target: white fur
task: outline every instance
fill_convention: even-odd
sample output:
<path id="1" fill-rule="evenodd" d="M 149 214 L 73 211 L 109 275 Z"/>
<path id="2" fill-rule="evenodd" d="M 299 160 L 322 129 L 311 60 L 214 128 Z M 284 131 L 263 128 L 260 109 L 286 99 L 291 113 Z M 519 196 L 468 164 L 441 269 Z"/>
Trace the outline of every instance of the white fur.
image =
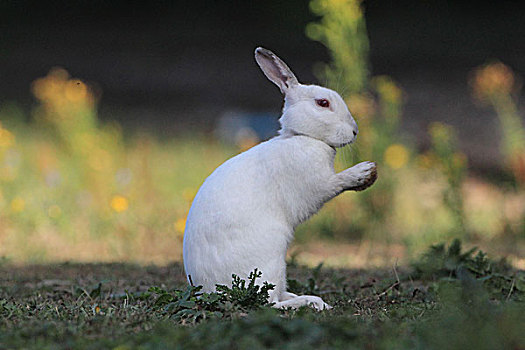
<path id="1" fill-rule="evenodd" d="M 373 162 L 364 162 L 338 173 L 334 171 L 335 148 L 354 141 L 357 134 L 357 126 L 342 98 L 334 91 L 318 86 L 300 84 L 284 62 L 268 50 L 257 48 L 256 60 L 267 77 L 277 85 L 285 95 L 280 135 L 258 145 L 228 160 L 214 171 L 205 181 L 194 200 L 188 216 L 185 231 L 183 252 L 185 271 L 195 285 L 202 285 L 205 292 L 214 291 L 216 284 L 231 285 L 232 273 L 244 278 L 256 268 L 263 272 L 262 280 L 276 285 L 269 299 L 279 308 L 309 305 L 317 309 L 331 308 L 321 298 L 314 296 L 299 296 L 286 292 L 286 251 L 293 237 L 295 227 L 317 212 L 324 203 L 346 190 L 362 190 L 375 182 L 376 168 Z M 316 99 L 329 99 L 330 108 L 317 106 Z"/>

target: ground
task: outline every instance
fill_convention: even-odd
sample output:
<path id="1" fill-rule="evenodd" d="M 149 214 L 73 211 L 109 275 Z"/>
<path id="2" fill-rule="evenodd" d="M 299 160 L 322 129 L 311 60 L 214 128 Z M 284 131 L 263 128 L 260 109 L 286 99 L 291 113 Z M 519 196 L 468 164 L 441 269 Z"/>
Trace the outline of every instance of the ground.
<path id="1" fill-rule="evenodd" d="M 247 288 L 233 289 L 221 296 L 213 295 L 195 299 L 196 289 L 187 286 L 182 267 L 179 263 L 161 267 L 126 264 L 86 264 L 66 263 L 54 265 L 13 266 L 6 263 L 0 266 L 0 348 L 120 348 L 260 348 L 269 347 L 292 348 L 443 348 L 494 348 L 525 349 L 525 339 L 521 331 L 525 324 L 523 299 L 524 279 L 523 273 L 473 255 L 453 253 L 450 248 L 440 259 L 441 266 L 427 259 L 411 266 L 364 270 L 350 269 L 308 268 L 291 264 L 289 268 L 289 289 L 297 293 L 318 295 L 333 306 L 334 310 L 319 312 L 308 309 L 277 311 L 256 300 L 257 294 Z"/>

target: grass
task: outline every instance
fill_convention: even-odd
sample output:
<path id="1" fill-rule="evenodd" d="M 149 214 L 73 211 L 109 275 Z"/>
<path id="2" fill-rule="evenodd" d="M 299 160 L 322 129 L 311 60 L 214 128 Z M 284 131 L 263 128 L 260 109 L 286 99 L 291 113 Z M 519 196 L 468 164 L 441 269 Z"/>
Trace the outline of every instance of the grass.
<path id="1" fill-rule="evenodd" d="M 289 289 L 295 293 L 320 295 L 335 309 L 318 313 L 308 309 L 278 311 L 265 304 L 267 287 L 236 279 L 233 288 L 221 288 L 218 293 L 201 295 L 197 287 L 188 287 L 180 263 L 164 264 L 181 260 L 181 247 L 187 212 L 202 181 L 225 160 L 252 145 L 252 138 L 225 145 L 210 134 L 191 134 L 184 130 L 169 140 L 123 130 L 116 123 L 102 123 L 97 116 L 98 95 L 84 83 L 57 67 L 31 85 L 37 103 L 29 116 L 12 104 L 0 104 L 0 348 L 38 348 L 59 349 L 82 348 L 273 348 L 460 349 L 525 349 L 524 274 L 515 268 L 524 268 L 525 206 L 522 127 L 518 121 L 513 72 L 499 63 L 477 71 L 472 82 L 475 94 L 495 109 L 501 122 L 506 172 L 494 184 L 469 174 L 466 157 L 460 152 L 453 128 L 435 123 L 429 130 L 430 148 L 423 153 L 399 132 L 404 94 L 389 77 L 367 77 L 368 41 L 360 1 L 312 1 L 312 9 L 320 21 L 307 27 L 308 35 L 328 47 L 333 59 L 323 75 L 334 88 L 350 86 L 344 95 L 362 130 L 356 145 L 338 152 L 335 167 L 339 171 L 362 159 L 378 161 L 380 179 L 368 192 L 344 194 L 325 205 L 321 212 L 296 230 L 296 243 L 290 254 Z M 514 269 L 504 262 L 489 260 L 483 252 L 463 251 L 459 242 L 435 246 L 411 265 L 406 262 L 430 243 L 455 237 L 508 256 Z M 393 256 L 400 258 L 404 267 L 384 267 Z M 346 55 L 356 51 L 358 60 Z"/>
<path id="2" fill-rule="evenodd" d="M 525 336 L 522 331 L 525 320 L 525 273 L 511 268 L 502 261 L 489 260 L 483 253 L 462 250 L 456 241 L 448 247 L 441 245 L 435 246 L 411 266 L 365 270 L 310 268 L 293 264 L 289 266 L 289 289 L 297 293 L 319 295 L 335 308 L 329 311 L 316 312 L 308 308 L 281 311 L 270 308 L 260 297 L 267 291 L 251 284 L 237 283 L 235 287 L 196 298 L 199 288 L 187 286 L 182 266 L 177 263 L 163 267 L 126 264 L 73 264 L 17 266 L 4 263 L 0 268 L 0 348 L 88 349 L 113 348 L 123 349 L 194 348 L 290 348 L 443 349 L 525 349 Z"/>

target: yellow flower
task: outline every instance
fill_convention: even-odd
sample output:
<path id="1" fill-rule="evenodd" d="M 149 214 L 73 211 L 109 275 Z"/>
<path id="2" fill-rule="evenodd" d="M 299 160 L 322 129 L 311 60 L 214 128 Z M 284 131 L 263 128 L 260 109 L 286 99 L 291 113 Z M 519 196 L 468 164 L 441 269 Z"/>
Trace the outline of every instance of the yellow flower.
<path id="1" fill-rule="evenodd" d="M 392 144 L 386 149 L 383 157 L 386 164 L 394 169 L 399 169 L 406 165 L 409 159 L 409 153 L 407 149 L 403 145 L 399 144 Z"/>
<path id="2" fill-rule="evenodd" d="M 2 128 L 1 123 L 0 125 L 0 148 L 8 148 L 12 146 L 14 144 L 15 138 L 13 134 L 7 130 Z"/>
<path id="3" fill-rule="evenodd" d="M 500 62 L 489 64 L 476 69 L 470 82 L 473 89 L 473 93 L 475 97 L 482 101 L 484 101 L 493 94 L 506 94 L 511 93 L 514 88 L 515 79 L 512 70 L 507 66 Z"/>
<path id="4" fill-rule="evenodd" d="M 345 100 L 348 106 L 354 117 L 367 119 L 371 118 L 375 111 L 376 106 L 374 104 L 374 100 L 370 96 L 362 94 L 354 94 Z"/>
<path id="5" fill-rule="evenodd" d="M 81 102 L 85 101 L 88 96 L 88 91 L 87 87 L 84 83 L 79 80 L 69 80 L 64 87 L 64 92 L 65 96 L 69 101 L 74 103 Z"/>
<path id="6" fill-rule="evenodd" d="M 18 197 L 15 197 L 11 202 L 10 207 L 11 205 L 11 210 L 16 213 L 22 212 L 25 208 L 25 202 L 22 198 Z"/>
<path id="7" fill-rule="evenodd" d="M 186 219 L 184 218 L 180 218 L 174 223 L 174 227 L 177 233 L 178 233 L 183 236 L 185 228 L 186 224 Z"/>
<path id="8" fill-rule="evenodd" d="M 91 108 L 95 102 L 93 93 L 86 84 L 77 79 L 70 79 L 69 73 L 65 70 L 61 68 L 53 68 L 46 77 L 40 78 L 34 81 L 32 85 L 32 91 L 34 95 L 42 104 L 45 110 L 45 118 L 54 123 L 59 123 L 77 118 L 79 113 L 72 113 L 72 112 Z"/>
<path id="9" fill-rule="evenodd" d="M 129 205 L 128 199 L 123 196 L 117 195 L 111 199 L 111 204 L 110 202 L 111 207 L 114 211 L 118 213 L 126 211 L 128 209 Z"/>
<path id="10" fill-rule="evenodd" d="M 69 75 L 67 71 L 61 68 L 53 68 L 46 77 L 35 80 L 32 84 L 32 92 L 36 98 L 43 102 L 50 102 L 54 100 L 56 101 L 61 95 L 64 84 L 69 78 Z"/>
<path id="11" fill-rule="evenodd" d="M 379 95 L 384 99 L 392 103 L 399 103 L 402 97 L 402 91 L 390 77 L 386 76 L 378 76 L 374 77 L 372 82 L 376 89 Z"/>

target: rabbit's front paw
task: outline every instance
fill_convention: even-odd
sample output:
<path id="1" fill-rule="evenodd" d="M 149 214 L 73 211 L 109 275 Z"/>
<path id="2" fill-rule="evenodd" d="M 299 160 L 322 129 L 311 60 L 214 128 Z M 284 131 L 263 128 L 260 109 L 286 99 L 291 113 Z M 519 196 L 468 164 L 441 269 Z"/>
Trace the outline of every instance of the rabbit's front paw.
<path id="1" fill-rule="evenodd" d="M 351 184 L 346 189 L 356 191 L 361 191 L 369 187 L 376 181 L 377 177 L 377 168 L 375 162 L 366 161 L 358 164 L 346 170 L 351 171 L 353 176 L 353 180 Z"/>

